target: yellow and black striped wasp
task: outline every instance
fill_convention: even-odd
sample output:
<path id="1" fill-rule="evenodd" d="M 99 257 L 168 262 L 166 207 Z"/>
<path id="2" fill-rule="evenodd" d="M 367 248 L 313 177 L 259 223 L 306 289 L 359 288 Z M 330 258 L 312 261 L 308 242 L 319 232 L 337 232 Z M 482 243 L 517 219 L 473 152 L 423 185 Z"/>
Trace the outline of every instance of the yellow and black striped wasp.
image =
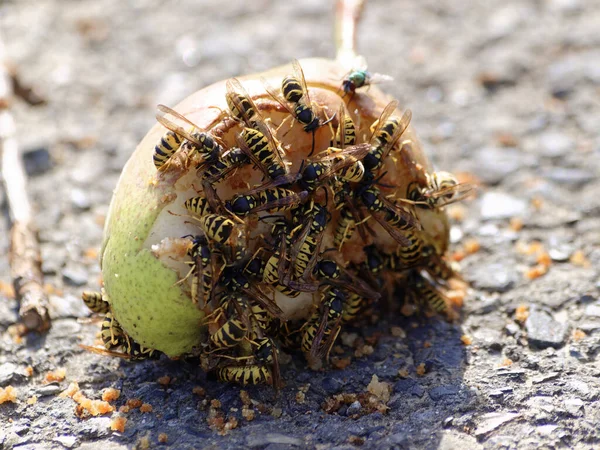
<path id="1" fill-rule="evenodd" d="M 472 195 L 476 186 L 469 183 L 460 183 L 454 175 L 448 172 L 442 171 L 438 171 L 430 173 L 426 172 L 422 165 L 416 162 L 413 151 L 413 142 L 408 139 L 402 142 L 400 150 L 400 155 L 404 167 L 408 168 L 412 181 L 407 187 L 406 197 L 405 202 L 409 203 L 421 208 L 436 209 L 462 200 Z"/>
<path id="2" fill-rule="evenodd" d="M 401 206 L 384 196 L 376 186 L 376 180 L 360 187 L 354 194 L 370 212 L 372 217 L 401 245 L 410 245 L 411 243 L 404 233 L 405 231 L 416 230 L 421 230 L 422 227 L 416 216 L 408 209 Z"/>
<path id="3" fill-rule="evenodd" d="M 218 142 L 211 134 L 206 132 L 181 114 L 165 105 L 159 104 L 157 107 L 156 120 L 171 132 L 180 138 L 185 138 L 192 151 L 197 153 L 202 156 L 202 161 L 201 165 L 206 165 L 211 163 L 216 160 L 223 151 L 223 147 Z M 166 147 L 159 149 L 158 144 L 153 157 L 155 165 L 159 168 L 163 167 L 180 147 L 170 146 L 170 151 Z"/>
<path id="4" fill-rule="evenodd" d="M 340 332 L 346 294 L 341 290 L 334 287 L 330 287 L 321 293 L 320 311 L 316 310 L 303 328 L 301 348 L 310 366 L 314 368 L 319 368 L 323 360 L 328 361 L 330 351 Z"/>
<path id="5" fill-rule="evenodd" d="M 282 81 L 280 94 L 269 84 L 267 80 L 262 79 L 263 84 L 268 93 L 292 115 L 297 121 L 303 125 L 304 131 L 312 133 L 312 147 L 309 156 L 314 152 L 315 142 L 315 130 L 327 122 L 321 123 L 315 106 L 311 101 L 303 70 L 298 60 L 294 59 L 292 62 L 293 74 L 285 77 Z"/>
<path id="6" fill-rule="evenodd" d="M 85 305 L 93 312 L 97 314 L 107 314 L 110 310 L 110 305 L 106 300 L 104 290 L 102 292 L 92 291 L 84 291 L 82 294 L 82 299 Z"/>
<path id="7" fill-rule="evenodd" d="M 373 131 L 370 139 L 371 149 L 367 155 L 362 161 L 365 169 L 373 179 L 375 174 L 382 166 L 389 153 L 399 139 L 408 127 L 412 118 L 412 112 L 407 109 L 400 118 L 393 114 L 398 106 L 398 102 L 394 100 L 387 105 L 382 112 L 379 118 L 372 126 Z"/>
<path id="8" fill-rule="evenodd" d="M 237 194 L 229 200 L 225 202 L 226 209 L 238 216 L 245 216 L 249 214 L 255 214 L 259 212 L 266 211 L 270 213 L 285 211 L 295 208 L 306 200 L 308 196 L 308 192 L 304 191 L 296 192 L 290 189 L 279 187 L 266 188 L 260 187 L 261 188 L 251 190 L 244 194 Z"/>
<path id="9" fill-rule="evenodd" d="M 112 356 L 134 361 L 138 361 L 146 359 L 156 359 L 160 357 L 160 352 L 151 348 L 142 346 L 126 334 L 111 312 L 107 312 L 101 326 L 101 337 L 104 347 L 89 346 L 80 344 L 80 347 L 90 352 L 107 356 Z"/>
<path id="10" fill-rule="evenodd" d="M 317 279 L 322 280 L 322 285 L 329 285 L 352 292 L 362 297 L 377 300 L 382 296 L 370 287 L 365 281 L 342 266 L 333 259 L 321 258 L 316 264 L 313 270 L 314 275 Z"/>
<path id="11" fill-rule="evenodd" d="M 268 338 L 262 338 L 257 344 L 257 349 L 252 357 L 231 357 L 236 363 L 217 369 L 217 377 L 222 381 L 235 382 L 243 385 L 264 383 L 271 384 L 278 391 L 282 385 L 279 366 L 278 351 L 272 339 Z M 253 364 L 235 364 L 251 358 L 255 360 Z"/>
<path id="12" fill-rule="evenodd" d="M 287 175 L 287 167 L 282 158 L 284 151 L 279 142 L 275 139 L 267 122 L 244 87 L 235 77 L 226 82 L 226 96 L 230 111 L 235 119 L 245 125 L 240 136 L 236 136 L 239 147 L 265 175 L 267 179 L 274 180 Z M 291 178 L 288 182 L 294 182 Z"/>

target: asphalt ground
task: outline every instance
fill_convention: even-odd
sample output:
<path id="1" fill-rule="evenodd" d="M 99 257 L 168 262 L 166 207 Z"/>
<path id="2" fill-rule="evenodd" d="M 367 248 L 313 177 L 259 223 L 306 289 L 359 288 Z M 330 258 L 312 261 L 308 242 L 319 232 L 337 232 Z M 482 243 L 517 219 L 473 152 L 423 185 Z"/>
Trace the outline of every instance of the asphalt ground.
<path id="1" fill-rule="evenodd" d="M 369 1 L 359 31 L 359 51 L 368 58 L 371 69 L 395 77 L 384 89 L 413 110 L 413 123 L 431 159 L 441 169 L 468 174 L 483 183 L 477 199 L 451 209 L 453 253 L 473 289 L 466 300 L 462 319 L 454 325 L 438 319 L 419 321 L 397 318 L 364 324 L 345 335 L 341 359 L 349 358 L 349 366 L 322 372 L 309 372 L 301 357 L 293 356 L 282 372 L 287 386 L 277 398 L 265 387 L 240 388 L 211 381 L 192 362 L 163 360 L 133 364 L 84 352 L 77 344 L 93 342 L 100 325 L 77 320 L 89 314 L 79 300 L 82 289 L 98 289 L 99 271 L 97 256 L 107 207 L 122 166 L 153 122 L 156 103 L 171 105 L 211 82 L 312 56 L 334 57 L 331 6 L 325 2 L 251 2 L 115 1 L 36 1 L 0 2 L 0 23 L 9 57 L 16 64 L 22 81 L 35 86 L 47 100 L 47 106 L 33 107 L 17 102 L 13 110 L 30 177 L 30 195 L 35 205 L 53 317 L 52 330 L 45 336 L 31 334 L 19 342 L 8 327 L 18 319 L 9 288 L 7 221 L 0 222 L 0 387 L 14 386 L 19 401 L 0 405 L 0 447 L 8 449 L 161 447 L 168 448 L 402 448 L 593 448 L 598 445 L 600 320 L 599 282 L 600 252 L 600 33 L 600 2 L 576 0 L 459 2 L 446 1 Z M 100 399 L 105 388 L 120 389 L 120 398 L 112 403 L 117 409 L 135 399 L 153 406 L 147 413 L 129 403 L 131 411 L 79 418 L 74 399 L 58 396 L 75 380 L 88 399 Z M 365 394 L 374 374 L 391 389 L 376 407 L 368 407 Z M 116 416 L 128 418 L 123 432 L 110 431 Z"/>

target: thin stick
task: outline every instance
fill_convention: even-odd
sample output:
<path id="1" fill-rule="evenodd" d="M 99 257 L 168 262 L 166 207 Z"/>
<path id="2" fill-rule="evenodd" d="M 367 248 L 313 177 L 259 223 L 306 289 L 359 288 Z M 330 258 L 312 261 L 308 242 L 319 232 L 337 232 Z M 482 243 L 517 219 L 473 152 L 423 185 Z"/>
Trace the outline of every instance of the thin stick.
<path id="1" fill-rule="evenodd" d="M 7 197 L 12 225 L 10 236 L 11 247 L 9 257 L 11 269 L 11 275 L 17 298 L 20 303 L 19 315 L 23 324 L 27 330 L 46 331 L 50 326 L 50 320 L 48 312 L 48 299 L 43 290 L 43 275 L 41 269 L 41 258 L 37 236 L 37 232 L 32 223 L 32 214 L 27 192 L 27 178 L 15 136 L 15 123 L 9 109 L 12 92 L 12 82 L 7 71 L 5 61 L 5 48 L 0 35 L 0 152 L 2 156 L 2 176 Z"/>
<path id="2" fill-rule="evenodd" d="M 344 66 L 351 68 L 358 55 L 357 50 L 357 28 L 364 4 L 364 0 L 337 0 L 336 4 L 335 19 L 335 33 L 336 59 Z"/>

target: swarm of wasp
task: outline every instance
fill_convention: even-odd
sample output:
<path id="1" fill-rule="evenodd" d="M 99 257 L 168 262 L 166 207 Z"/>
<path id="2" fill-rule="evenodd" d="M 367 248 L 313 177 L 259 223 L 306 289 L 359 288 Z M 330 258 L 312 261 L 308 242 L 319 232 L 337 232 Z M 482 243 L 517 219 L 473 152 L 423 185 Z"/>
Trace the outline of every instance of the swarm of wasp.
<path id="1" fill-rule="evenodd" d="M 445 259 L 449 227 L 443 207 L 468 195 L 471 187 L 459 183 L 451 173 L 432 171 L 410 126 L 411 112 L 399 110 L 397 102 L 384 96 L 376 87 L 360 89 L 376 79 L 364 70 L 348 71 L 333 61 L 299 60 L 258 77 L 234 78 L 201 90 L 176 107 L 157 106 L 157 124 L 144 139 L 125 168 L 110 209 L 102 252 L 104 294 L 85 293 L 84 300 L 93 311 L 107 315 L 102 326 L 103 352 L 132 359 L 157 356 L 161 351 L 172 357 L 188 354 L 199 356 L 204 368 L 227 382 L 280 384 L 279 349 L 302 351 L 310 367 L 321 368 L 344 326 L 360 318 L 366 307 L 384 300 L 413 313 L 432 311 L 452 316 L 452 308 L 442 292 L 456 272 Z"/>

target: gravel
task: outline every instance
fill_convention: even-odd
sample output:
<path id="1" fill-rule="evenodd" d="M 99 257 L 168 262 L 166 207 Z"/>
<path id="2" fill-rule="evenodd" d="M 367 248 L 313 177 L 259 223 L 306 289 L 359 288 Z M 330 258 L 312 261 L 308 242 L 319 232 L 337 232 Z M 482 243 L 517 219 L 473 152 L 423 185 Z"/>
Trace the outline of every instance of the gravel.
<path id="1" fill-rule="evenodd" d="M 41 0 L 34 2 L 1 2 L 0 22 L 8 54 L 24 83 L 35 85 L 48 103 L 35 108 L 16 101 L 13 108 L 30 181 L 29 191 L 37 212 L 47 286 L 52 301 L 53 327 L 46 336 L 32 334 L 19 341 L 10 331 L 18 307 L 9 292 L 7 221 L 0 223 L 0 386 L 14 385 L 19 402 L 0 404 L 0 447 L 7 449 L 105 449 L 158 448 L 281 449 L 424 448 L 428 449 L 481 448 L 598 448 L 600 330 L 600 238 L 598 231 L 600 158 L 598 86 L 600 82 L 597 3 L 578 0 L 458 2 L 448 0 L 417 2 L 368 0 L 358 43 L 373 71 L 393 75 L 395 82 L 381 86 L 413 111 L 413 122 L 429 155 L 439 169 L 470 173 L 483 183 L 475 201 L 463 202 L 465 220 L 454 222 L 454 250 L 475 238 L 482 248 L 461 261 L 463 276 L 471 285 L 463 317 L 452 325 L 436 319 L 393 317 L 385 314 L 350 331 L 373 343 L 374 353 L 357 358 L 349 345 L 331 355 L 351 361 L 345 368 L 312 373 L 298 354 L 281 368 L 286 387 L 278 394 L 262 386 L 244 388 L 251 400 L 252 421 L 242 402 L 241 387 L 216 383 L 191 361 L 158 360 L 133 363 L 84 351 L 78 344 L 93 345 L 100 325 L 77 301 L 83 289 L 99 289 L 98 253 L 108 204 L 120 172 L 133 149 L 153 123 L 156 103 L 174 104 L 193 91 L 225 77 L 262 70 L 304 56 L 333 56 L 331 8 L 328 2 L 196 2 Z M 58 396 L 75 380 L 88 398 L 98 400 L 108 386 L 121 390 L 116 409 L 135 397 L 152 406 L 152 412 L 131 411 L 118 413 L 128 419 L 123 433 L 110 431 L 115 414 L 81 419 L 76 414 L 74 400 Z M 393 388 L 387 407 L 373 412 L 362 397 L 374 374 Z M 552 260 L 546 274 L 534 279 L 525 275 L 543 257 L 522 250 L 537 240 Z M 231 431 L 221 433 L 208 423 L 215 414 L 238 423 Z M 343 394 L 356 394 L 333 412 L 326 406 Z M 67 378 L 47 383 L 47 373 L 64 367 Z M 510 222 L 516 216 L 523 220 L 523 229 Z M 167 386 L 157 381 L 166 374 L 172 378 Z M 167 442 L 159 445 L 159 434 L 165 433 Z M 211 400 L 219 400 L 220 408 L 211 408 Z M 402 327 L 405 336 L 391 331 Z"/>

